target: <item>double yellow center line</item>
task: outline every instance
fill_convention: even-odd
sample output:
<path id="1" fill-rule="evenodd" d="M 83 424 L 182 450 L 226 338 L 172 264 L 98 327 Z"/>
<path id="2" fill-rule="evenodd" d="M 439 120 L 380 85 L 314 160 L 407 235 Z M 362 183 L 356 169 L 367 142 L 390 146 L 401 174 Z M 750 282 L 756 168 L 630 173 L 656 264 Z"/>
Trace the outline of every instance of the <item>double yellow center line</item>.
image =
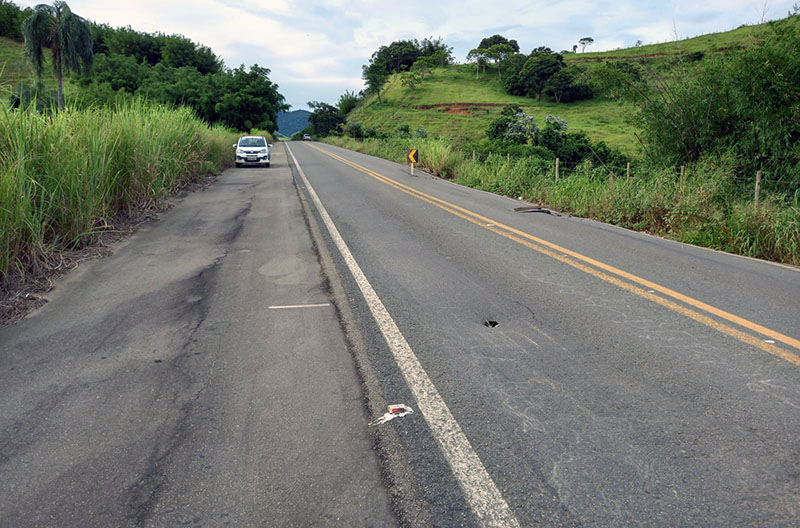
<path id="1" fill-rule="evenodd" d="M 392 187 L 472 223 L 623 289 L 667 308 L 747 344 L 753 346 L 800 367 L 800 356 L 728 324 L 732 323 L 768 338 L 772 341 L 781 342 L 800 351 L 800 340 L 793 338 L 690 297 L 640 277 L 483 216 L 410 187 L 319 147 L 310 144 L 316 150 Z M 715 319 L 709 315 L 717 316 L 722 321 Z"/>

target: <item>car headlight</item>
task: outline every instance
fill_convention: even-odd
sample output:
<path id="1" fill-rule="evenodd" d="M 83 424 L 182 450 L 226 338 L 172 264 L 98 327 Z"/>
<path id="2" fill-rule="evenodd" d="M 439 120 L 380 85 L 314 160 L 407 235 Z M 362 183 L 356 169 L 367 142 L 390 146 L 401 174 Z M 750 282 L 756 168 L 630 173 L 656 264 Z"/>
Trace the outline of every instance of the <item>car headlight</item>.
<path id="1" fill-rule="evenodd" d="M 268 152 L 268 150 L 267 149 L 263 149 L 259 152 L 262 154 L 267 154 Z"/>
<path id="2" fill-rule="evenodd" d="M 242 149 L 238 149 L 237 147 L 236 154 L 241 156 L 244 155 L 244 151 Z"/>

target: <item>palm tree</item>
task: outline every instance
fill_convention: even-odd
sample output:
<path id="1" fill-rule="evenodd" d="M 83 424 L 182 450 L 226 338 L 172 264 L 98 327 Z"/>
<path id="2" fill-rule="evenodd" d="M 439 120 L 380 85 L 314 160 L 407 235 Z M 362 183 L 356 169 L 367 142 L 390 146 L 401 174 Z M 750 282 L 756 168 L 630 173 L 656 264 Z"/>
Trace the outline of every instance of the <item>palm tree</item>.
<path id="1" fill-rule="evenodd" d="M 80 73 L 88 70 L 91 66 L 93 55 L 93 39 L 89 23 L 81 17 L 72 13 L 65 1 L 57 0 L 52 5 L 40 4 L 35 6 L 31 15 L 22 22 L 25 56 L 32 65 L 37 76 L 41 78 L 43 67 L 43 48 L 49 47 L 52 52 L 54 69 L 58 84 L 58 108 L 64 108 L 63 84 L 63 71 Z"/>

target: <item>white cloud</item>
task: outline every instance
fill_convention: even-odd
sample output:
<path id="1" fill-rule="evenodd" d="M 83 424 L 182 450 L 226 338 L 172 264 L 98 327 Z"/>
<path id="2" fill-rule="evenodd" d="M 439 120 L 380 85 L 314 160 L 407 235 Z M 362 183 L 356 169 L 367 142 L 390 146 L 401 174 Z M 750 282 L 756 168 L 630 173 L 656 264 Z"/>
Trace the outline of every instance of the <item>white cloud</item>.
<path id="1" fill-rule="evenodd" d="M 597 51 L 632 45 L 638 38 L 646 43 L 672 40 L 676 28 L 681 38 L 712 32 L 732 29 L 742 24 L 759 22 L 764 0 L 551 0 L 509 0 L 500 5 L 476 1 L 443 0 L 439 2 L 408 0 L 402 3 L 372 0 L 323 0 L 313 3 L 296 0 L 180 0 L 134 0 L 124 2 L 124 7 L 104 0 L 72 0 L 68 2 L 74 12 L 91 20 L 116 27 L 129 25 L 139 31 L 182 34 L 196 42 L 210 47 L 230 66 L 259 64 L 272 70 L 271 79 L 281 86 L 288 101 L 296 107 L 302 107 L 308 98 L 333 102 L 347 89 L 361 89 L 361 67 L 378 47 L 399 39 L 441 37 L 453 47 L 458 60 L 463 61 L 466 53 L 484 37 L 497 33 L 516 39 L 524 52 L 542 44 L 556 50 L 569 49 L 580 37 L 591 36 L 596 39 L 590 50 Z M 796 0 L 767 0 L 768 18 L 783 17 Z M 45 0 L 20 0 L 18 5 L 31 6 Z"/>

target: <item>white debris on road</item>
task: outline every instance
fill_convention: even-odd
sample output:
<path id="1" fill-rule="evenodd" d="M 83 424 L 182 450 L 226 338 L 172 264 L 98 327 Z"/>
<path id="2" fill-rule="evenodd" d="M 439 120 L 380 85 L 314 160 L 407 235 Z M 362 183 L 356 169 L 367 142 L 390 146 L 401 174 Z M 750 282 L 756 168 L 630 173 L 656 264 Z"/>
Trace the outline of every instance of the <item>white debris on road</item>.
<path id="1" fill-rule="evenodd" d="M 388 405 L 388 412 L 370 423 L 371 426 L 381 425 L 390 421 L 395 418 L 401 417 L 406 415 L 413 414 L 413 410 L 411 407 L 403 404 Z"/>

